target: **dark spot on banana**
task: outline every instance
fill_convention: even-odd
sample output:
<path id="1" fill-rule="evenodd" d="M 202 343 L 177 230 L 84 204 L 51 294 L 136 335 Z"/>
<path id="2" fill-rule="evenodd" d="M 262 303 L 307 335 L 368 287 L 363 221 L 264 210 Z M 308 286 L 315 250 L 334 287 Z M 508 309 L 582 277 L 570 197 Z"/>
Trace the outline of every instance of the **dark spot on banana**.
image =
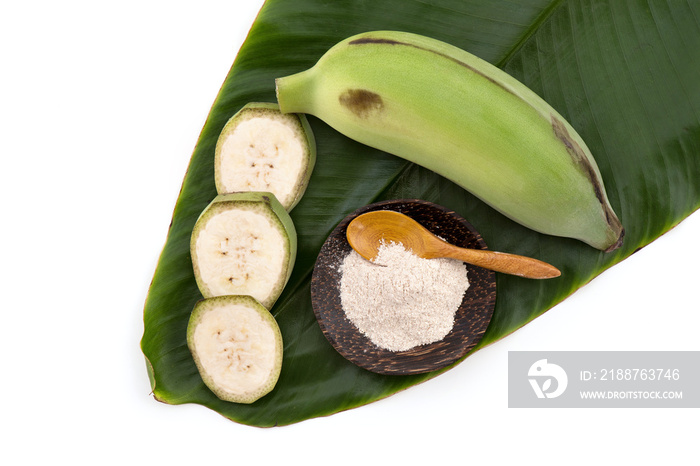
<path id="1" fill-rule="evenodd" d="M 339 100 L 340 104 L 346 107 L 353 113 L 360 118 L 368 118 L 374 114 L 382 111 L 384 104 L 380 95 L 370 91 L 362 89 L 348 89 L 340 95 Z"/>
<path id="2" fill-rule="evenodd" d="M 621 247 L 624 241 L 625 232 L 624 228 L 623 228 L 617 241 L 607 249 L 604 252 L 608 253 L 613 251 Z"/>
<path id="3" fill-rule="evenodd" d="M 575 163 L 589 179 L 593 186 L 596 197 L 602 204 L 605 204 L 601 186 L 598 180 L 592 165 L 586 156 L 582 148 L 571 137 L 567 129 L 562 121 L 552 115 L 551 120 L 552 127 L 555 135 L 565 146 L 569 154 Z"/>
<path id="4" fill-rule="evenodd" d="M 369 37 L 363 37 L 354 40 L 350 42 L 351 45 L 364 44 L 378 44 L 401 45 L 413 45 L 411 44 L 405 43 L 398 41 L 390 39 L 375 38 Z"/>
<path id="5" fill-rule="evenodd" d="M 590 161 L 586 156 L 583 150 L 576 141 L 573 140 L 563 122 L 553 115 L 551 115 L 551 123 L 555 136 L 563 143 L 576 165 L 587 177 L 593 187 L 595 195 L 603 208 L 606 222 L 612 226 L 620 224 L 620 221 L 610 207 L 604 196 L 603 188 Z M 622 228 L 620 235 L 616 243 L 604 252 L 609 252 L 621 246 L 625 232 Z"/>

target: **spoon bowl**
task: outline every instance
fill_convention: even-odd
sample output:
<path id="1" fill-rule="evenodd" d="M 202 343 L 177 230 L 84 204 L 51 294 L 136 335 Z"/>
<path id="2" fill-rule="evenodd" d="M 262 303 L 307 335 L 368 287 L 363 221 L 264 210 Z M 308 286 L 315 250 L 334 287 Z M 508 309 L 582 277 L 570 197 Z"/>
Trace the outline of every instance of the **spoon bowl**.
<path id="1" fill-rule="evenodd" d="M 557 268 L 543 261 L 523 256 L 486 250 L 481 250 L 458 247 L 439 238 L 410 217 L 399 212 L 386 210 L 363 213 L 350 222 L 347 229 L 347 239 L 352 248 L 367 260 L 374 260 L 382 243 L 399 243 L 419 257 L 427 259 L 442 258 L 451 258 L 491 270 L 527 278 L 542 279 L 558 277 L 561 273 Z"/>
<path id="2" fill-rule="evenodd" d="M 361 214 L 372 211 L 389 210 L 401 212 L 415 219 L 434 233 L 454 244 L 473 249 L 487 249 L 487 245 L 470 223 L 449 209 L 424 200 L 410 199 L 398 199 L 375 203 L 360 208 L 343 219 L 330 234 L 321 249 L 314 267 L 311 283 L 311 295 L 312 307 L 322 332 L 334 349 L 347 360 L 360 367 L 375 373 L 395 375 L 421 374 L 445 368 L 457 362 L 478 344 L 487 329 L 494 311 L 496 298 L 496 280 L 494 271 L 466 264 L 466 271 L 470 284 L 456 313 L 453 329 L 444 339 L 404 351 L 391 351 L 377 346 L 367 337 L 347 318 L 343 309 L 340 293 L 340 282 L 342 278 L 342 265 L 344 258 L 354 252 L 347 240 L 347 227 L 352 220 Z"/>

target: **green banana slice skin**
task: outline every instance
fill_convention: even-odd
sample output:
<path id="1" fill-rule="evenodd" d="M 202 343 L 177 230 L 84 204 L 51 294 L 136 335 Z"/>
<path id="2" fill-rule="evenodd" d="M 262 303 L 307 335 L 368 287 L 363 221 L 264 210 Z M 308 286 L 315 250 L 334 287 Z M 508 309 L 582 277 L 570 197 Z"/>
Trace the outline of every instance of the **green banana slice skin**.
<path id="1" fill-rule="evenodd" d="M 620 248 L 625 230 L 610 204 L 598 166 L 582 138 L 566 120 L 539 96 L 508 74 L 464 50 L 428 37 L 398 31 L 373 31 L 351 37 L 330 48 L 311 69 L 276 80 L 278 102 L 282 113 L 305 113 L 314 115 L 348 137 L 423 166 L 455 182 L 513 220 L 540 233 L 577 239 L 606 252 Z"/>

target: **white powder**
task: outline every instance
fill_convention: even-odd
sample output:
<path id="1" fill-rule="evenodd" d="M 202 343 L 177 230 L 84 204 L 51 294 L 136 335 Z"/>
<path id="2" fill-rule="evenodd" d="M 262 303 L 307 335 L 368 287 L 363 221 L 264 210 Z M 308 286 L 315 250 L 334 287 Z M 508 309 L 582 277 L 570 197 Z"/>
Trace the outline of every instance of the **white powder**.
<path id="1" fill-rule="evenodd" d="M 465 263 L 451 259 L 423 259 L 406 250 L 402 244 L 390 243 L 381 245 L 374 262 L 367 261 L 353 250 L 344 259 L 340 267 L 341 277 L 340 288 L 342 306 L 348 319 L 366 336 L 379 347 L 393 351 L 404 351 L 423 344 L 428 344 L 443 339 L 452 329 L 456 312 L 469 285 Z"/>

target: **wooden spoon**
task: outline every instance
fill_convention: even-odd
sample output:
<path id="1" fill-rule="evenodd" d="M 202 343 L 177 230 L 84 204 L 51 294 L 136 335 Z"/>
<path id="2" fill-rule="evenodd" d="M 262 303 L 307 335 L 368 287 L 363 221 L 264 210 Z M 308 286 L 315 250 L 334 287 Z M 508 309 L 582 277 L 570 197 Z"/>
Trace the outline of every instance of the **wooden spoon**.
<path id="1" fill-rule="evenodd" d="M 383 210 L 364 213 L 352 220 L 347 228 L 347 239 L 352 248 L 366 259 L 372 260 L 376 257 L 381 243 L 400 243 L 414 254 L 425 259 L 442 258 L 451 258 L 494 271 L 520 276 L 525 278 L 544 279 L 560 276 L 560 271 L 555 267 L 539 260 L 523 256 L 486 250 L 468 249 L 452 245 L 442 240 L 411 218 L 398 212 Z"/>

